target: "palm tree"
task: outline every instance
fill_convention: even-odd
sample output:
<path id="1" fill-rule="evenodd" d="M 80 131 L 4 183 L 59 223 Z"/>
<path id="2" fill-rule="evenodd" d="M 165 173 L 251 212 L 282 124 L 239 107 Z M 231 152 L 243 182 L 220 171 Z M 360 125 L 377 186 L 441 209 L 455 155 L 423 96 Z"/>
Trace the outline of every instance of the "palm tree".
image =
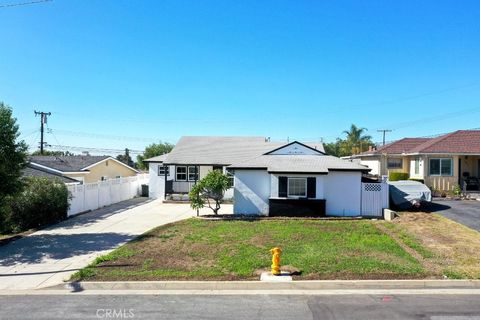
<path id="1" fill-rule="evenodd" d="M 365 128 L 356 127 L 353 123 L 348 131 L 343 131 L 343 134 L 346 134 L 345 147 L 347 152 L 353 154 L 357 154 L 367 150 L 369 146 L 373 146 L 372 137 L 369 135 L 363 134 L 368 130 Z"/>

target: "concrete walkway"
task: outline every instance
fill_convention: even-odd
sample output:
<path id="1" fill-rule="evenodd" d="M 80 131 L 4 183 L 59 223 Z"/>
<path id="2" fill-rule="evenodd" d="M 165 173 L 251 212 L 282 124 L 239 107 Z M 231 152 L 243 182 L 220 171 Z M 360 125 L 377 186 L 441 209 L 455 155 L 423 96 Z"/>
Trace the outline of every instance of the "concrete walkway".
<path id="1" fill-rule="evenodd" d="M 72 218 L 46 229 L 34 233 L 0 248 L 0 290 L 10 289 L 15 290 L 41 288 L 59 284 L 76 271 L 86 266 L 98 256 L 109 252 L 139 235 L 157 226 L 189 218 L 196 213 L 186 204 L 164 204 L 159 201 L 153 201 L 143 198 L 138 198 L 119 203 Z M 231 211 L 231 206 L 225 205 L 224 212 Z M 204 209 L 203 213 L 209 213 Z"/>

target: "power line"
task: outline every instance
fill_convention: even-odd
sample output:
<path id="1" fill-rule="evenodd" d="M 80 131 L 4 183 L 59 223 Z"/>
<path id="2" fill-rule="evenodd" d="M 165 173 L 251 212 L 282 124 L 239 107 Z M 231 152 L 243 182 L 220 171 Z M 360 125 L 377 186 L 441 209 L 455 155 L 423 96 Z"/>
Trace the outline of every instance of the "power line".
<path id="1" fill-rule="evenodd" d="M 83 137 L 99 139 L 116 140 L 126 140 L 144 142 L 154 142 L 160 140 L 157 138 L 146 138 L 140 137 L 124 136 L 104 134 L 92 133 L 79 131 L 61 130 L 55 130 L 56 133 L 61 135 L 65 135 L 79 137 Z"/>
<path id="2" fill-rule="evenodd" d="M 388 129 L 380 129 L 376 131 L 379 132 L 383 132 L 383 145 L 385 145 L 385 137 L 387 132 L 392 132 L 392 130 Z"/>
<path id="3" fill-rule="evenodd" d="M 473 108 L 465 109 L 453 112 L 443 114 L 435 116 L 426 117 L 415 120 L 410 120 L 394 124 L 388 126 L 396 130 L 398 129 L 405 128 L 418 125 L 419 124 L 423 124 L 427 122 L 431 122 L 438 121 L 455 117 L 464 116 L 462 115 L 480 112 L 480 107 L 475 107 Z"/>
<path id="4" fill-rule="evenodd" d="M 448 131 L 450 132 L 446 132 L 434 134 L 429 135 L 419 136 L 416 138 L 436 138 L 450 133 L 454 131 Z M 402 139 L 398 139 L 394 140 L 386 141 L 386 144 L 389 144 L 397 141 Z M 463 129 L 461 130 L 480 130 L 480 127 L 475 127 L 477 128 Z M 378 144 L 380 143 L 375 143 Z"/>
<path id="5" fill-rule="evenodd" d="M 102 153 L 100 152 L 111 153 L 124 153 L 126 149 L 118 149 L 100 148 L 86 147 L 76 146 L 56 145 L 51 145 L 52 148 L 57 149 L 71 151 L 69 150 L 80 151 L 86 151 L 97 152 Z M 143 154 L 144 151 L 140 150 L 135 150 L 129 149 L 130 154 Z"/>
<path id="6" fill-rule="evenodd" d="M 0 8 L 5 8 L 12 7 L 23 6 L 37 4 L 49 2 L 51 2 L 54 0 L 39 0 L 35 1 L 26 2 L 16 3 L 12 3 L 8 4 L 0 5 Z"/>

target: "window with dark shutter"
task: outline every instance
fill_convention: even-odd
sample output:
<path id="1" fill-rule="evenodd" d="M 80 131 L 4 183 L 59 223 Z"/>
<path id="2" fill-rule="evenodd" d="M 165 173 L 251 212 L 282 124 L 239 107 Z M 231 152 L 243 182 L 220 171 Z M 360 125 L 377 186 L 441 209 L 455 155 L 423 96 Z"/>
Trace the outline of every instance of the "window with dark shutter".
<path id="1" fill-rule="evenodd" d="M 278 180 L 278 197 L 287 197 L 288 179 L 287 177 L 279 177 Z"/>
<path id="2" fill-rule="evenodd" d="M 307 197 L 310 198 L 316 198 L 316 178 L 314 177 L 308 177 L 307 180 Z"/>

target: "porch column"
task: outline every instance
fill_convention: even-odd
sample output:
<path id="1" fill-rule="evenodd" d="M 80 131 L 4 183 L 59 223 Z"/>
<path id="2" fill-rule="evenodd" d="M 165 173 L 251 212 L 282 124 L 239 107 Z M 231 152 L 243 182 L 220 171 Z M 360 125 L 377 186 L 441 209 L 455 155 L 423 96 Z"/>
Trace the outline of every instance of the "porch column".
<path id="1" fill-rule="evenodd" d="M 164 181 L 165 179 L 164 184 L 164 200 L 166 200 L 167 192 L 167 166 L 164 166 L 166 165 L 162 163 L 162 164 L 164 167 Z"/>

